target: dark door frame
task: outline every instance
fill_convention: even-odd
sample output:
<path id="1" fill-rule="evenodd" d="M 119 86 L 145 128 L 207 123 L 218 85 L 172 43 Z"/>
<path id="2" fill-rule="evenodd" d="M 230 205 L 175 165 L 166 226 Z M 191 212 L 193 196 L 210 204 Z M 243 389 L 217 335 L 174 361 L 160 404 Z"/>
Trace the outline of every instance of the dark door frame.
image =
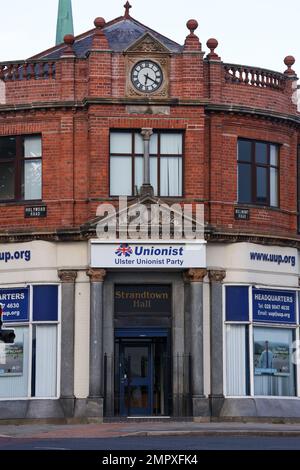
<path id="1" fill-rule="evenodd" d="M 150 396 L 148 402 L 148 407 L 145 416 L 153 416 L 154 386 L 154 345 L 155 339 L 165 339 L 165 347 L 166 360 L 170 361 L 170 367 L 166 368 L 165 383 L 166 388 L 165 393 L 165 409 L 169 415 L 171 411 L 172 396 L 171 361 L 171 332 L 169 329 L 147 328 L 125 328 L 123 329 L 115 329 L 115 344 L 118 344 L 118 352 L 115 348 L 115 366 L 118 370 L 116 369 L 115 384 L 118 388 L 118 393 L 115 389 L 115 404 L 117 405 L 118 413 L 121 416 L 137 415 L 136 413 L 132 413 L 133 410 L 126 410 L 126 405 L 121 401 L 125 399 L 125 394 L 124 387 L 128 386 L 128 382 L 121 383 L 123 371 L 122 366 L 122 349 L 127 345 L 149 345 L 149 367 L 148 371 L 150 382 L 148 386 Z M 131 379 L 129 376 L 129 382 Z"/>
<path id="2" fill-rule="evenodd" d="M 153 362 L 152 341 L 138 341 L 133 339 L 123 340 L 125 341 L 120 342 L 120 351 L 119 349 L 120 365 L 119 387 L 120 393 L 120 416 L 150 416 L 153 405 Z M 125 349 L 130 347 L 131 348 L 147 348 L 147 373 L 145 377 L 132 377 L 132 366 L 131 355 L 127 360 L 125 356 Z M 147 405 L 138 409 L 133 407 L 131 401 L 131 391 L 133 387 L 147 387 Z"/>

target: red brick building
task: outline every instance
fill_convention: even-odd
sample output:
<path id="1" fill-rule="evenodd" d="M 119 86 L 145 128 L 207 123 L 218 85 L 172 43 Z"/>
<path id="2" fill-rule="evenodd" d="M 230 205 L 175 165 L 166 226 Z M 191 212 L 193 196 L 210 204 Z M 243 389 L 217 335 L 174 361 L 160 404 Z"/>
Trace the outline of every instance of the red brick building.
<path id="1" fill-rule="evenodd" d="M 218 41 L 209 38 L 206 50 L 195 32 L 199 24 L 190 19 L 184 45 L 178 44 L 132 18 L 127 3 L 124 16 L 109 22 L 96 18 L 95 28 L 75 38 L 68 34 L 63 43 L 28 60 L 0 64 L 0 302 L 3 306 L 5 325 L 11 324 L 16 332 L 16 344 L 2 346 L 0 357 L 0 417 L 92 417 L 132 415 L 300 417 L 300 366 L 294 362 L 292 344 L 299 336 L 298 280 L 299 264 L 297 161 L 300 121 L 294 96 L 297 79 L 293 57 L 286 56 L 284 73 L 248 66 L 223 63 L 217 52 Z M 123 239 L 115 239 L 96 254 L 96 210 L 103 201 L 118 205 L 118 196 L 127 196 L 131 205 L 139 201 L 205 205 L 205 236 L 206 256 L 199 264 L 183 264 L 183 269 L 133 268 L 105 264 L 103 250 L 116 250 Z M 150 138 L 149 184 L 144 185 L 143 161 Z"/>

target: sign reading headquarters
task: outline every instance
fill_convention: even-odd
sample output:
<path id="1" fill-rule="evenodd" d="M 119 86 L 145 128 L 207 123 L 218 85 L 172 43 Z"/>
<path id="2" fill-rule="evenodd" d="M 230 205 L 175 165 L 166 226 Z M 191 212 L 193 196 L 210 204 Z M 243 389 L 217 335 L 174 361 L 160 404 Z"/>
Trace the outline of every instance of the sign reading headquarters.
<path id="1" fill-rule="evenodd" d="M 287 323 L 292 324 L 296 323 L 296 293 L 292 291 L 284 291 L 253 289 L 253 321 L 261 322 L 276 323 Z"/>
<path id="2" fill-rule="evenodd" d="M 28 315 L 29 311 L 29 288 L 19 288 L 14 289 L 0 289 L 0 303 L 2 307 L 3 313 L 3 322 L 21 322 L 28 321 L 29 317 Z"/>
<path id="3" fill-rule="evenodd" d="M 296 292 L 292 291 L 252 288 L 252 321 L 258 323 L 267 323 L 296 324 Z M 238 321 L 249 322 L 249 288 L 246 286 L 226 286 L 226 321 L 234 322 Z"/>

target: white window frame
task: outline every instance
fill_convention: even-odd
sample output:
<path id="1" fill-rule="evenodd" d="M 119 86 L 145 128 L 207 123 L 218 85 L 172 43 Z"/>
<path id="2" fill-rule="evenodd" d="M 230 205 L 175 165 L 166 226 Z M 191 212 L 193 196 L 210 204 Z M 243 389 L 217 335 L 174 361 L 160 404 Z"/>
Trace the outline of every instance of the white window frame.
<path id="1" fill-rule="evenodd" d="M 223 383 L 224 397 L 229 398 L 241 399 L 256 398 L 285 399 L 294 400 L 300 398 L 300 362 L 294 366 L 295 370 L 295 376 L 296 396 L 254 395 L 254 360 L 253 353 L 254 347 L 253 343 L 254 337 L 254 328 L 259 327 L 295 330 L 294 336 L 296 340 L 300 341 L 300 332 L 299 293 L 300 289 L 296 287 L 261 286 L 254 283 L 250 285 L 247 283 L 239 282 L 241 283 L 227 283 L 222 285 L 222 293 L 223 303 L 222 307 L 223 319 Z M 226 326 L 231 324 L 232 325 L 248 325 L 249 330 L 248 347 L 249 353 L 250 395 L 237 396 L 227 395 L 227 359 L 226 336 Z M 269 290 L 275 290 L 292 291 L 296 293 L 296 324 L 274 324 L 259 322 L 253 322 L 253 311 L 252 292 L 253 288 L 261 288 Z M 248 292 L 249 300 L 248 304 L 249 310 L 249 321 L 243 322 L 226 321 L 226 287 L 248 287 Z"/>
<path id="2" fill-rule="evenodd" d="M 28 339 L 29 343 L 28 348 L 28 382 L 27 397 L 0 397 L 0 401 L 33 400 L 57 400 L 60 396 L 60 386 L 61 364 L 61 284 L 53 282 L 36 282 L 36 283 L 12 285 L 1 285 L 0 289 L 6 289 L 29 288 L 29 318 L 27 322 L 14 322 L 4 323 L 4 327 L 7 328 L 28 327 Z M 57 325 L 57 360 L 56 389 L 56 396 L 52 397 L 32 397 L 31 394 L 32 368 L 32 331 L 34 325 Z M 45 322 L 41 321 L 37 322 L 33 322 L 33 286 L 58 286 L 58 321 L 49 321 Z M 1 385 L 1 377 L 0 379 L 0 387 Z"/>

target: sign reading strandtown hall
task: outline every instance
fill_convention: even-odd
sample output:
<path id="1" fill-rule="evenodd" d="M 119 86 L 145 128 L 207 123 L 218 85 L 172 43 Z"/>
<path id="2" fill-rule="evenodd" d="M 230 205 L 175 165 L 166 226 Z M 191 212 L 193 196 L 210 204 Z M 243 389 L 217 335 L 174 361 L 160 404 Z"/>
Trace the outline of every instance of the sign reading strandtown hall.
<path id="1" fill-rule="evenodd" d="M 115 314 L 131 314 L 144 312 L 152 314 L 171 313 L 172 309 L 172 289 L 170 285 L 116 285 L 114 298 L 115 300 Z"/>

